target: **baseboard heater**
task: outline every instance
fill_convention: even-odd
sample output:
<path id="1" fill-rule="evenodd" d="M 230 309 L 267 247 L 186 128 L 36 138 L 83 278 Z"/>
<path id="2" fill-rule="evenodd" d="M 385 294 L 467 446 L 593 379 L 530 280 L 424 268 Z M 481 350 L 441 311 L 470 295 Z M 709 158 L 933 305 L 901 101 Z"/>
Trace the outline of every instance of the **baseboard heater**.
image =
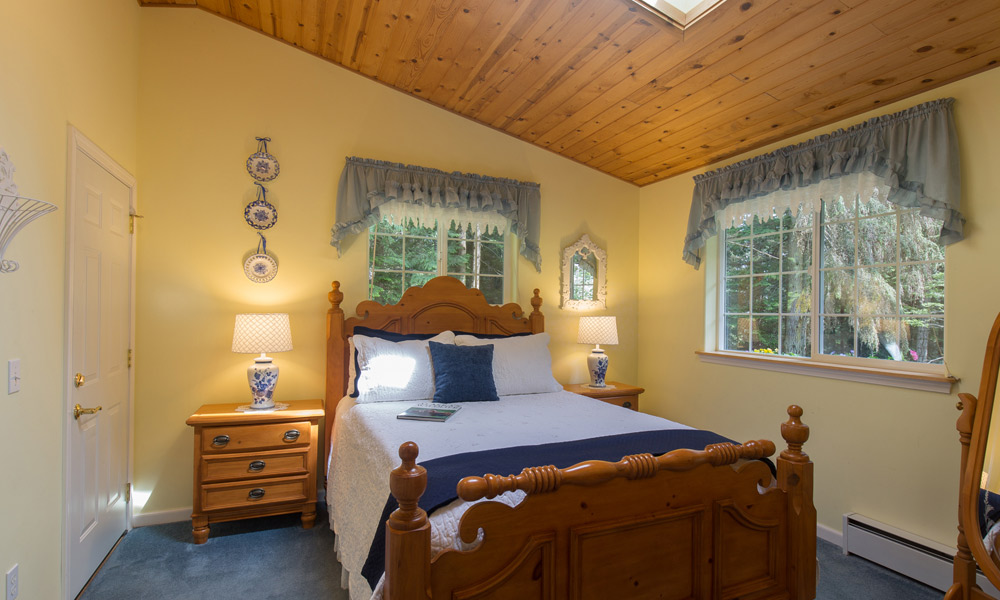
<path id="1" fill-rule="evenodd" d="M 845 554 L 854 554 L 939 590 L 946 591 L 953 583 L 953 559 L 956 549 L 913 534 L 856 513 L 848 513 L 843 516 L 843 547 Z M 1000 592 L 980 572 L 976 580 L 982 589 L 995 597 L 1000 597 Z"/>

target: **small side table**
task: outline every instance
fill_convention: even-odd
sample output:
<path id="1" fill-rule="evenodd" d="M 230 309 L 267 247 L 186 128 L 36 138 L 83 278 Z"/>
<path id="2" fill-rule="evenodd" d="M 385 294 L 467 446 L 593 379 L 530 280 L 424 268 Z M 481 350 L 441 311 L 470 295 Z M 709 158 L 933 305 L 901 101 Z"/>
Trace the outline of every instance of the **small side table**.
<path id="1" fill-rule="evenodd" d="M 207 541 L 210 523 L 256 517 L 301 512 L 302 527 L 311 529 L 316 519 L 317 470 L 317 451 L 319 439 L 319 420 L 325 415 L 322 400 L 289 401 L 289 408 L 283 410 L 237 412 L 240 403 L 203 405 L 185 421 L 194 428 L 194 473 L 192 527 L 194 542 L 200 544 Z"/>
<path id="2" fill-rule="evenodd" d="M 639 410 L 639 395 L 646 390 L 642 388 L 619 382 L 608 381 L 605 388 L 592 388 L 587 384 L 572 384 L 563 386 L 565 390 L 609 403 L 614 404 L 637 411 Z"/>

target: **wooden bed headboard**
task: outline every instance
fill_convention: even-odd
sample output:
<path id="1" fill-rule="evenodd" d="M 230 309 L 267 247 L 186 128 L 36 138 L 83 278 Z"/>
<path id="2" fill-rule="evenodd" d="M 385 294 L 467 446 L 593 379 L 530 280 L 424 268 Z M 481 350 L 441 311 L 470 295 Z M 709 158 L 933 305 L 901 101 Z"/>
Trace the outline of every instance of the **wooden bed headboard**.
<path id="1" fill-rule="evenodd" d="M 344 298 L 339 281 L 333 281 L 328 297 L 332 307 L 328 310 L 327 325 L 325 412 L 325 446 L 329 455 L 329 442 L 337 405 L 347 391 L 349 368 L 349 340 L 356 326 L 360 326 L 405 334 L 418 333 L 437 333 L 448 330 L 484 334 L 540 333 L 544 331 L 544 318 L 540 310 L 542 302 L 537 288 L 531 300 L 532 311 L 526 318 L 520 304 L 510 303 L 500 306 L 488 304 L 480 289 L 468 289 L 458 278 L 442 276 L 430 280 L 422 287 L 412 287 L 405 291 L 400 301 L 394 305 L 383 305 L 369 299 L 357 305 L 355 317 L 346 318 L 340 306 Z"/>

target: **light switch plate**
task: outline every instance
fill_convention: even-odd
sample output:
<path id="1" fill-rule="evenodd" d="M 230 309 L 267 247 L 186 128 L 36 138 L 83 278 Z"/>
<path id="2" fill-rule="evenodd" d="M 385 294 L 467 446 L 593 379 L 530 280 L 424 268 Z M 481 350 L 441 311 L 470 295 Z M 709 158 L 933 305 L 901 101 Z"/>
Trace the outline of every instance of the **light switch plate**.
<path id="1" fill-rule="evenodd" d="M 12 394 L 20 391 L 21 378 L 20 359 L 12 359 L 8 361 L 8 394 Z"/>

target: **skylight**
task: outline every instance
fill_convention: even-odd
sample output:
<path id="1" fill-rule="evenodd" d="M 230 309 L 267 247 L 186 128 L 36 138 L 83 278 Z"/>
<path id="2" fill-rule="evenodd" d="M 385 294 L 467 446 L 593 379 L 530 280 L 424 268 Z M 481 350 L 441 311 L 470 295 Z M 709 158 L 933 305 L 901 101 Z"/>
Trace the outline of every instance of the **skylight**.
<path id="1" fill-rule="evenodd" d="M 648 8 L 653 12 L 683 29 L 691 25 L 725 0 L 633 0 Z"/>

